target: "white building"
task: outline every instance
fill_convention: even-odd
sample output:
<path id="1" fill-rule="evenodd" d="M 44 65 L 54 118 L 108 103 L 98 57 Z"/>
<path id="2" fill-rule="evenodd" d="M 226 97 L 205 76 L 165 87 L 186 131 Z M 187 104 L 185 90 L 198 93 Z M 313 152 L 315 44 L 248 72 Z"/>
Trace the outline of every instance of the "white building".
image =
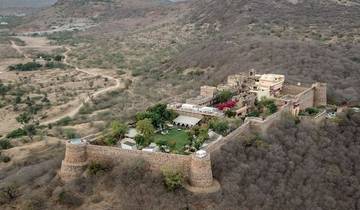
<path id="1" fill-rule="evenodd" d="M 259 79 L 258 80 L 253 88 L 252 92 L 256 92 L 258 100 L 260 100 L 264 97 L 269 98 L 274 97 L 279 95 L 283 87 L 285 81 L 285 77 L 284 75 L 274 74 L 262 74 L 264 75 L 259 75 Z"/>

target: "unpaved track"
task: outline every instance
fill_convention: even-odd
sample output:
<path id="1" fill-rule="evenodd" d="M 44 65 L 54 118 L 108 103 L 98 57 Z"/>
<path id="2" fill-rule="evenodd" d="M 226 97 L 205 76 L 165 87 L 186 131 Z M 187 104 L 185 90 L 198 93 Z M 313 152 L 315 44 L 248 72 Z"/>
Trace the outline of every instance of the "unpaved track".
<path id="1" fill-rule="evenodd" d="M 75 107 L 71 110 L 62 114 L 62 115 L 55 118 L 50 119 L 40 123 L 42 125 L 47 125 L 53 123 L 54 123 L 65 117 L 74 117 L 80 110 L 84 105 L 97 97 L 105 93 L 116 90 L 121 88 L 123 84 L 120 80 L 108 75 L 97 73 L 92 72 L 87 69 L 81 69 L 76 66 L 75 65 L 75 70 L 84 73 L 88 74 L 92 76 L 99 76 L 105 78 L 106 78 L 110 81 L 114 81 L 115 85 L 102 89 L 97 91 L 91 95 L 86 97 L 84 100 L 80 100 L 80 104 L 76 107 Z M 71 66 L 71 64 L 67 62 L 68 58 L 68 54 L 72 51 L 69 47 L 65 47 L 67 51 L 64 54 L 64 63 Z"/>
<path id="2" fill-rule="evenodd" d="M 99 90 L 87 97 L 81 100 L 80 101 L 79 105 L 75 107 L 70 110 L 65 112 L 61 115 L 47 120 L 39 123 L 41 124 L 39 125 L 47 125 L 53 123 L 54 123 L 65 117 L 71 117 L 71 118 L 75 116 L 85 104 L 99 96 L 108 92 L 113 91 L 120 88 L 125 85 L 119 80 L 111 76 L 100 73 L 96 73 L 89 71 L 91 69 L 81 69 L 76 66 L 74 66 L 75 70 L 92 76 L 99 76 L 103 78 L 107 78 L 110 81 L 114 81 L 115 85 Z M 11 41 L 11 45 L 18 53 L 23 55 L 27 59 L 29 58 L 23 51 L 15 42 Z M 67 51 L 64 54 L 64 63 L 71 66 L 71 65 L 68 61 L 68 55 L 71 51 L 71 48 L 67 47 L 65 47 Z"/>
<path id="3" fill-rule="evenodd" d="M 23 55 L 26 59 L 30 59 L 29 58 L 26 54 L 26 53 L 23 52 L 18 45 L 17 46 L 15 42 L 11 40 L 10 43 L 11 41 L 11 47 L 17 51 L 20 55 Z"/>

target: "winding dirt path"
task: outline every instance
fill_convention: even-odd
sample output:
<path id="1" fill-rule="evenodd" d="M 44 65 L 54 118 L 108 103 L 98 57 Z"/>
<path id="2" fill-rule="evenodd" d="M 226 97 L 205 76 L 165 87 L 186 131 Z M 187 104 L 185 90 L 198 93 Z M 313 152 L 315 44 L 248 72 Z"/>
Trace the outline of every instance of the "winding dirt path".
<path id="1" fill-rule="evenodd" d="M 11 47 L 17 51 L 20 55 L 22 55 L 27 59 L 29 59 L 28 55 L 22 51 L 18 45 L 16 45 L 16 43 L 14 41 L 10 40 L 11 44 Z"/>
<path id="2" fill-rule="evenodd" d="M 47 120 L 40 123 L 40 125 L 47 125 L 53 123 L 54 123 L 65 117 L 73 117 L 77 114 L 78 114 L 81 108 L 87 103 L 99 96 L 108 92 L 113 91 L 120 88 L 125 85 L 118 79 L 114 77 L 100 73 L 95 73 L 90 71 L 88 71 L 92 69 L 81 69 L 76 66 L 74 66 L 75 70 L 92 76 L 100 76 L 100 77 L 108 79 L 110 81 L 114 81 L 115 85 L 99 90 L 87 97 L 80 100 L 80 104 L 72 109 L 63 113 L 62 115 L 48 119 Z M 11 47 L 15 49 L 18 53 L 24 55 L 25 59 L 29 59 L 29 58 L 23 50 L 13 41 L 11 41 Z M 64 63 L 71 66 L 71 65 L 68 61 L 68 55 L 71 51 L 71 48 L 67 47 L 65 47 L 66 51 L 64 54 Z"/>
<path id="3" fill-rule="evenodd" d="M 115 82 L 115 85 L 99 90 L 89 96 L 88 96 L 83 100 L 81 102 L 78 106 L 69 111 L 64 113 L 60 116 L 50 119 L 40 123 L 42 125 L 46 125 L 57 122 L 58 121 L 65 117 L 73 117 L 77 114 L 78 114 L 80 110 L 85 104 L 89 102 L 93 99 L 105 93 L 116 90 L 121 88 L 123 84 L 120 80 L 108 75 L 103 74 L 99 73 L 95 73 L 88 70 L 90 69 L 81 69 L 76 66 L 74 66 L 76 71 L 77 71 L 93 76 L 99 76 Z M 67 51 L 64 53 L 64 57 L 65 57 L 63 62 L 68 65 L 72 65 L 68 62 L 68 55 L 71 51 L 71 48 L 67 47 L 65 47 Z"/>

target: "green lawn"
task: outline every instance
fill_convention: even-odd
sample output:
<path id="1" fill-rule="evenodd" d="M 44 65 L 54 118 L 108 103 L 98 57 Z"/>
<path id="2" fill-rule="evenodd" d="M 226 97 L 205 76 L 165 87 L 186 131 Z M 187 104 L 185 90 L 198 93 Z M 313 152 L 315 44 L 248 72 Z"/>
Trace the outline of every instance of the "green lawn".
<path id="1" fill-rule="evenodd" d="M 177 129 L 171 129 L 168 134 L 163 135 L 159 133 L 154 136 L 155 140 L 155 142 L 165 141 L 169 142 L 172 141 L 176 141 L 176 144 L 175 149 L 178 151 L 182 151 L 185 145 L 189 143 L 189 141 L 187 133 L 186 134 L 185 130 L 178 131 Z"/>

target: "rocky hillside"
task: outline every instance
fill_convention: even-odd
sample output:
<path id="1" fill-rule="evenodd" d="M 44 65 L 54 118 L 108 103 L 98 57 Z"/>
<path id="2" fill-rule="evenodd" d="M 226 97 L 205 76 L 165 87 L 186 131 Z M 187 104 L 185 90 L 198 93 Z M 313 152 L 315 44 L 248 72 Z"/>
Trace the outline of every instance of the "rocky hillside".
<path id="1" fill-rule="evenodd" d="M 344 5 L 335 1 L 325 0 L 282 0 L 278 1 L 246 0 L 232 1 L 211 0 L 207 1 L 194 1 L 191 7 L 192 11 L 185 21 L 191 23 L 200 28 L 206 27 L 211 38 L 188 48 L 176 57 L 172 64 L 177 68 L 197 65 L 203 68 L 214 66 L 214 71 L 210 72 L 210 77 L 222 79 L 229 74 L 254 68 L 261 72 L 271 72 L 284 73 L 291 81 L 323 81 L 331 84 L 331 100 L 342 101 L 360 101 L 360 95 L 360 38 L 359 33 L 360 5 L 353 0 Z"/>
<path id="2" fill-rule="evenodd" d="M 152 0 L 148 1 L 144 0 L 113 0 L 109 1 L 99 0 L 59 0 L 50 8 L 44 10 L 27 18 L 27 21 L 16 29 L 22 32 L 28 31 L 45 30 L 52 28 L 51 27 L 77 23 L 96 24 L 102 24 L 111 22 L 115 22 L 121 19 L 128 18 L 143 17 L 151 11 L 162 9 L 158 7 L 166 6 L 170 2 L 162 0 Z"/>

